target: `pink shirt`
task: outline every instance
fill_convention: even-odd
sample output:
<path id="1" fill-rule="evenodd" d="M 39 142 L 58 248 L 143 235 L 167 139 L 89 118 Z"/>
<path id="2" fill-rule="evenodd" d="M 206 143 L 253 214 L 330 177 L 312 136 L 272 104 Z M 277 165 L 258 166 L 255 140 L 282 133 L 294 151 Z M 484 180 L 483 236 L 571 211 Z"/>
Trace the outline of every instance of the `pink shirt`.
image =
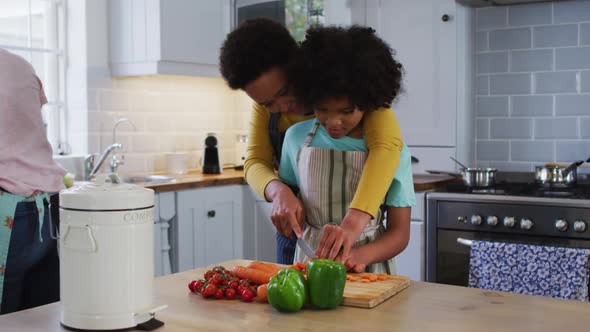
<path id="1" fill-rule="evenodd" d="M 64 188 L 63 179 L 66 171 L 52 160 L 52 149 L 47 139 L 41 113 L 41 106 L 47 102 L 41 82 L 37 77 L 32 66 L 24 59 L 0 48 L 0 187 L 9 192 L 19 195 L 31 195 L 34 191 L 57 192 Z"/>

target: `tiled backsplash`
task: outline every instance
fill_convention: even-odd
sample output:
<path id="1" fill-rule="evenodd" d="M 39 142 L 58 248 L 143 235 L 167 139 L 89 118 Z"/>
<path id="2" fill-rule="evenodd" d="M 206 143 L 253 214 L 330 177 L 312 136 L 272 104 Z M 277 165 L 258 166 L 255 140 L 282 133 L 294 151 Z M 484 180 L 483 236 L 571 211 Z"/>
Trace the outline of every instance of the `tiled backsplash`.
<path id="1" fill-rule="evenodd" d="M 590 1 L 566 1 L 513 6 L 479 8 L 476 12 L 476 73 L 477 77 L 476 114 L 476 157 L 478 165 L 496 167 L 501 170 L 530 171 L 537 165 L 551 161 L 566 162 L 590 157 Z"/>
<path id="2" fill-rule="evenodd" d="M 121 118 L 127 118 L 133 122 L 135 129 L 127 123 L 118 124 L 116 140 L 124 146 L 120 153 L 125 156 L 125 164 L 118 169 L 122 173 L 161 171 L 167 169 L 164 154 L 168 152 L 187 152 L 191 155 L 189 168 L 197 168 L 204 148 L 204 140 L 208 132 L 216 133 L 219 140 L 220 157 L 223 163 L 233 163 L 235 146 L 238 134 L 247 132 L 251 105 L 250 100 L 244 93 L 230 90 L 221 78 L 180 77 L 174 76 L 137 77 L 136 78 L 114 79 L 103 87 L 89 88 L 89 110 L 88 114 L 89 150 L 92 154 L 101 151 L 113 142 L 112 131 L 114 123 Z"/>

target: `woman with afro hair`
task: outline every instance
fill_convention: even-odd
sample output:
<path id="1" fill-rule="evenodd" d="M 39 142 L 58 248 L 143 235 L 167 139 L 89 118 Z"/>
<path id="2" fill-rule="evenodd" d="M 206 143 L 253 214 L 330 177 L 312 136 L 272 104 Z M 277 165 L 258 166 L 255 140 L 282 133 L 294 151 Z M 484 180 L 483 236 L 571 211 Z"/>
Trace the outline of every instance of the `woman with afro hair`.
<path id="1" fill-rule="evenodd" d="M 364 122 L 371 114 L 389 112 L 389 107 L 399 93 L 402 74 L 401 66 L 393 57 L 391 48 L 369 28 L 354 26 L 349 28 L 333 27 L 309 29 L 301 46 L 293 82 L 295 94 L 305 108 L 313 110 L 315 118 L 300 122 L 290 127 L 286 133 L 279 170 L 279 177 L 284 183 L 299 188 L 306 216 L 303 231 L 303 239 L 316 249 L 316 254 L 321 257 L 327 257 L 333 254 L 349 268 L 357 272 L 369 272 L 395 274 L 394 257 L 404 250 L 409 241 L 410 211 L 415 204 L 410 153 L 407 147 L 403 144 L 399 164 L 393 181 L 388 183 L 388 192 L 381 198 L 387 208 L 386 228 L 383 222 L 383 213 L 379 210 L 368 223 L 358 223 L 353 231 L 347 230 L 342 220 L 360 182 L 360 175 L 364 172 L 368 151 L 365 139 L 370 134 Z M 330 252 L 336 244 L 348 241 L 352 235 L 352 249 L 348 252 Z M 300 248 L 295 251 L 295 261 L 302 262 L 308 259 Z"/>
<path id="2" fill-rule="evenodd" d="M 248 155 L 245 164 L 245 175 L 248 183 L 258 195 L 272 202 L 271 218 L 277 230 L 277 262 L 287 264 L 292 264 L 295 247 L 294 236 L 302 236 L 301 226 L 304 220 L 303 204 L 296 196 L 296 191 L 278 179 L 275 171 L 278 167 L 284 136 L 287 129 L 296 123 L 313 118 L 313 111 L 304 109 L 295 99 L 292 84 L 294 63 L 298 50 L 298 45 L 283 25 L 267 19 L 252 19 L 244 22 L 228 35 L 221 48 L 220 57 L 221 74 L 231 88 L 244 90 L 254 101 L 249 133 Z M 398 166 L 403 145 L 399 125 L 392 110 L 368 113 L 363 122 L 369 154 L 365 168 L 360 176 L 360 183 L 349 206 L 343 207 L 342 224 L 350 238 L 343 242 L 334 242 L 328 258 L 334 258 L 341 249 L 348 253 L 353 238 L 378 212 L 380 204 L 391 183 Z"/>

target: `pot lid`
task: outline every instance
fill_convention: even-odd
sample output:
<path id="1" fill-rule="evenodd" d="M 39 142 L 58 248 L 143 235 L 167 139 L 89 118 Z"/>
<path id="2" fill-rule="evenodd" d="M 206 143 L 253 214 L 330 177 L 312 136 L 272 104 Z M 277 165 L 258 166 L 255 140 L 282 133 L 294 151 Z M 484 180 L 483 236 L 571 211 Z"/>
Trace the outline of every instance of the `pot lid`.
<path id="1" fill-rule="evenodd" d="M 116 174 L 98 174 L 94 182 L 85 182 L 77 184 L 70 188 L 60 191 L 59 197 L 60 203 L 60 208 L 93 211 L 105 211 L 128 210 L 148 208 L 154 206 L 154 191 L 137 185 L 122 183 Z"/>

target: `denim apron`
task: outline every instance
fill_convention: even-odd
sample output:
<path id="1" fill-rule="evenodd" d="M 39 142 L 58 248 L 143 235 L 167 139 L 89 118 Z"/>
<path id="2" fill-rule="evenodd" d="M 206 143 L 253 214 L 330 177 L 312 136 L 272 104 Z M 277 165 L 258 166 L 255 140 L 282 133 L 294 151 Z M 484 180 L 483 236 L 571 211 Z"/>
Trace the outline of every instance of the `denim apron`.
<path id="1" fill-rule="evenodd" d="M 0 190 L 0 309 L 1 311 L 4 287 L 4 281 L 7 270 L 7 263 L 8 253 L 11 241 L 12 232 L 14 224 L 16 210 L 19 203 L 30 202 L 34 202 L 37 208 L 39 217 L 38 222 L 39 237 L 38 238 L 39 242 L 43 242 L 42 232 L 45 213 L 45 206 L 44 202 L 49 202 L 49 195 L 46 193 L 36 192 L 29 196 L 16 195 Z"/>
<path id="2" fill-rule="evenodd" d="M 314 126 L 308 134 L 302 147 L 298 152 L 297 165 L 299 179 L 300 193 L 304 205 L 306 218 L 302 238 L 315 250 L 319 244 L 324 226 L 328 224 L 339 225 L 345 216 L 358 186 L 362 172 L 368 153 L 364 151 L 347 151 L 309 146 L 319 126 L 317 121 Z M 354 246 L 360 246 L 374 241 L 384 234 L 383 214 L 380 209 L 375 217 L 366 225 Z M 395 262 L 393 258 L 385 261 L 369 265 L 365 268 L 366 272 L 396 274 Z M 308 257 L 298 247 L 295 253 L 295 262 L 304 262 Z"/>
<path id="3" fill-rule="evenodd" d="M 273 149 L 275 168 L 278 168 L 280 161 L 282 151 L 282 147 L 285 136 L 285 133 L 280 133 L 278 124 L 281 113 L 270 113 L 270 119 L 268 128 L 269 132 L 271 145 Z M 277 232 L 276 234 L 277 248 L 277 263 L 282 264 L 293 264 L 296 243 L 296 239 L 292 239 L 281 235 Z"/>

